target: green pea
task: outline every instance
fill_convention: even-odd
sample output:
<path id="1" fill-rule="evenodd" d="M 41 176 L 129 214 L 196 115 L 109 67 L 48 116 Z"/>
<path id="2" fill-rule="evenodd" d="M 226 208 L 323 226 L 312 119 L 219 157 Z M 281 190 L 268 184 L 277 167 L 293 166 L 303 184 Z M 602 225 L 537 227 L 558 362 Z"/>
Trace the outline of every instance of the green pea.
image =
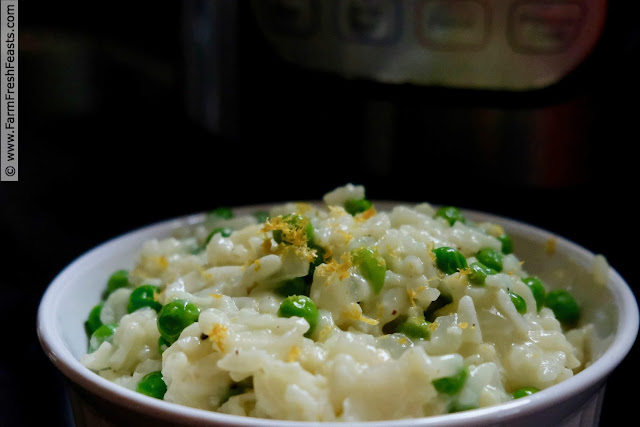
<path id="1" fill-rule="evenodd" d="M 319 315 L 316 305 L 309 297 L 302 295 L 293 295 L 286 298 L 281 304 L 278 311 L 278 316 L 287 318 L 292 317 L 300 317 L 305 319 L 309 323 L 310 327 L 308 331 L 304 335 L 309 338 L 314 331 L 317 324 Z"/>
<path id="2" fill-rule="evenodd" d="M 344 205 L 345 210 L 350 214 L 354 216 L 359 213 L 365 212 L 372 207 L 372 202 L 365 198 L 355 200 L 347 200 Z"/>
<path id="3" fill-rule="evenodd" d="M 308 245 L 314 244 L 314 230 L 311 221 L 300 215 L 294 214 L 289 214 L 282 217 L 284 221 L 292 227 L 297 228 L 305 227 L 304 230 Z M 286 237 L 280 228 L 272 231 L 273 238 L 276 243 L 292 244 L 293 242 L 286 240 Z"/>
<path id="4" fill-rule="evenodd" d="M 386 262 L 374 249 L 367 247 L 362 247 L 352 253 L 352 261 L 357 265 L 359 270 L 362 275 L 369 283 L 373 291 L 376 295 L 379 294 L 384 285 L 384 283 L 386 272 Z"/>
<path id="5" fill-rule="evenodd" d="M 460 402 L 454 401 L 448 407 L 448 413 L 454 413 L 461 412 L 478 408 L 478 406 L 470 404 L 461 404 Z"/>
<path id="6" fill-rule="evenodd" d="M 313 266 L 318 266 L 324 262 L 324 258 L 326 254 L 326 250 L 324 248 L 313 242 L 309 245 L 310 249 L 314 249 L 316 252 L 313 262 L 312 261 Z"/>
<path id="7" fill-rule="evenodd" d="M 436 315 L 435 316 L 436 311 L 453 302 L 453 299 L 451 295 L 441 292 L 435 301 L 432 301 L 424 312 L 425 319 L 430 322 L 435 321 Z"/>
<path id="8" fill-rule="evenodd" d="M 396 331 L 405 335 L 409 338 L 416 339 L 421 339 L 428 340 L 430 337 L 430 333 L 429 326 L 431 323 L 427 321 L 423 318 L 417 317 L 411 317 L 402 323 L 397 327 Z"/>
<path id="9" fill-rule="evenodd" d="M 128 313 L 131 313 L 143 307 L 149 307 L 153 309 L 157 312 L 162 308 L 162 305 L 156 301 L 154 297 L 158 290 L 157 286 L 149 285 L 141 285 L 133 290 L 130 296 L 127 308 Z"/>
<path id="10" fill-rule="evenodd" d="M 265 211 L 257 211 L 253 213 L 253 215 L 259 223 L 265 223 L 268 218 L 270 217 L 269 212 Z"/>
<path id="11" fill-rule="evenodd" d="M 205 248 L 203 246 L 200 246 L 193 248 L 188 251 L 191 255 L 197 255 L 203 252 Z"/>
<path id="12" fill-rule="evenodd" d="M 218 227 L 211 231 L 205 240 L 205 245 L 209 243 L 211 239 L 215 234 L 219 233 L 224 237 L 229 237 L 232 233 L 233 231 L 234 230 L 228 227 Z"/>
<path id="13" fill-rule="evenodd" d="M 104 302 L 100 302 L 100 303 L 94 306 L 89 313 L 87 321 L 85 321 L 85 330 L 89 338 L 99 327 L 103 325 L 102 321 L 100 320 L 100 316 L 102 308 L 103 308 Z"/>
<path id="14" fill-rule="evenodd" d="M 501 272 L 503 268 L 502 259 L 502 255 L 493 249 L 491 248 L 482 248 L 476 255 L 477 260 L 481 263 L 490 268 L 498 272 Z"/>
<path id="15" fill-rule="evenodd" d="M 163 306 L 158 315 L 157 320 L 157 324 L 158 330 L 163 338 L 168 342 L 172 344 L 179 338 L 180 334 L 185 328 L 198 320 L 200 311 L 194 304 L 187 300 L 181 299 L 177 299 Z"/>
<path id="16" fill-rule="evenodd" d="M 454 225 L 457 220 L 463 223 L 466 221 L 464 217 L 458 208 L 453 206 L 444 206 L 439 208 L 436 212 L 434 216 L 435 218 L 439 217 L 444 219 L 448 222 L 450 226 Z"/>
<path id="17" fill-rule="evenodd" d="M 580 308 L 572 295 L 567 291 L 563 289 L 556 289 L 558 290 L 553 290 L 547 293 L 545 300 L 545 305 L 553 311 L 555 316 L 558 321 L 567 326 L 575 324 L 579 320 L 580 314 Z"/>
<path id="18" fill-rule="evenodd" d="M 530 289 L 536 302 L 537 311 L 539 311 L 543 306 L 545 302 L 546 292 L 545 288 L 542 282 L 539 278 L 535 277 L 529 277 L 521 279 Z"/>
<path id="19" fill-rule="evenodd" d="M 506 255 L 512 253 L 513 251 L 513 241 L 510 236 L 506 235 L 508 234 L 503 234 L 497 238 L 501 243 L 502 244 L 501 248 L 501 252 Z"/>
<path id="20" fill-rule="evenodd" d="M 163 379 L 161 371 L 157 371 L 146 374 L 139 382 L 136 387 L 136 391 L 142 394 L 159 399 L 163 399 L 165 394 L 167 390 L 167 386 Z"/>
<path id="21" fill-rule="evenodd" d="M 251 382 L 244 381 L 242 382 L 236 382 L 232 383 L 228 390 L 221 398 L 219 404 L 220 406 L 227 402 L 231 397 L 239 395 L 244 393 L 251 389 Z"/>
<path id="22" fill-rule="evenodd" d="M 509 292 L 509 294 L 510 298 L 516 309 L 520 314 L 525 314 L 527 309 L 526 302 L 521 296 L 513 292 Z"/>
<path id="23" fill-rule="evenodd" d="M 465 383 L 469 373 L 467 367 L 465 367 L 452 376 L 440 378 L 432 381 L 432 383 L 438 392 L 449 395 L 453 395 L 457 393 L 461 390 Z"/>
<path id="24" fill-rule="evenodd" d="M 171 345 L 171 343 L 167 341 L 164 337 L 160 336 L 158 340 L 158 348 L 159 354 L 163 354 L 163 352 L 167 350 Z"/>
<path id="25" fill-rule="evenodd" d="M 316 244 L 315 243 L 314 239 L 315 235 L 314 229 L 312 224 L 311 221 L 308 221 L 305 227 L 305 234 L 307 238 L 307 242 L 308 246 L 312 245 Z"/>
<path id="26" fill-rule="evenodd" d="M 229 219 L 233 218 L 233 214 L 232 210 L 228 207 L 219 207 L 212 210 L 208 212 L 209 217 L 210 216 L 217 217 L 223 219 Z"/>
<path id="27" fill-rule="evenodd" d="M 453 248 L 449 247 L 442 247 L 431 250 L 436 256 L 436 264 L 437 268 L 446 274 L 453 274 L 460 270 L 467 268 L 467 263 L 465 257 L 460 252 Z"/>
<path id="28" fill-rule="evenodd" d="M 523 387 L 516 390 L 512 393 L 512 396 L 516 399 L 531 395 L 539 391 L 539 389 L 531 386 L 532 387 Z"/>
<path id="29" fill-rule="evenodd" d="M 304 279 L 308 287 L 310 287 L 313 281 L 313 277 L 316 267 L 324 262 L 324 257 L 326 253 L 326 250 L 320 246 L 314 243 L 309 245 L 310 249 L 315 249 L 316 253 L 312 262 L 310 262 L 308 272 Z M 308 295 L 308 292 L 304 294 Z"/>
<path id="30" fill-rule="evenodd" d="M 286 297 L 293 295 L 304 295 L 308 296 L 309 292 L 309 287 L 307 283 L 304 278 L 300 277 L 297 278 L 289 279 L 281 282 L 275 290 L 276 294 Z"/>
<path id="31" fill-rule="evenodd" d="M 282 230 L 278 229 L 274 229 L 272 232 L 273 238 L 275 242 L 279 244 L 282 243 L 290 244 L 290 242 L 284 242 L 283 238 L 283 234 Z"/>
<path id="32" fill-rule="evenodd" d="M 106 299 L 112 293 L 116 290 L 120 288 L 127 287 L 131 286 L 129 279 L 129 274 L 127 270 L 117 270 L 109 277 L 105 291 L 103 292 L 102 299 Z"/>
<path id="33" fill-rule="evenodd" d="M 89 343 L 88 353 L 92 353 L 96 351 L 100 346 L 104 342 L 112 342 L 113 336 L 116 330 L 118 325 L 114 323 L 110 323 L 108 324 L 104 324 L 95 330 L 91 336 Z"/>
<path id="34" fill-rule="evenodd" d="M 497 271 L 491 268 L 490 268 L 479 262 L 475 262 L 470 265 L 470 272 L 467 276 L 468 280 L 472 283 L 476 285 L 484 285 L 487 276 L 497 274 Z"/>

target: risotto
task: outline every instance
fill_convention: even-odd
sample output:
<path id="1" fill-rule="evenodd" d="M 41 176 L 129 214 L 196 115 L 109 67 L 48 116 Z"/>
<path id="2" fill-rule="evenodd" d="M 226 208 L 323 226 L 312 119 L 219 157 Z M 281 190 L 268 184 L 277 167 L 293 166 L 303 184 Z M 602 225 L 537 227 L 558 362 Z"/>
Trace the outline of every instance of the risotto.
<path id="1" fill-rule="evenodd" d="M 176 228 L 172 237 L 145 242 L 133 269 L 117 271 L 107 278 L 102 300 L 90 311 L 85 327 L 90 341 L 81 363 L 108 380 L 158 399 L 207 410 L 260 418 L 319 421 L 363 421 L 400 419 L 450 413 L 498 404 L 537 392 L 571 377 L 589 365 L 592 326 L 579 323 L 580 307 L 570 293 L 527 272 L 525 263 L 515 255 L 512 241 L 499 224 L 473 222 L 454 207 L 434 207 L 427 203 L 397 205 L 384 212 L 366 199 L 364 187 L 349 184 L 325 194 L 322 204 L 284 203 L 266 211 L 237 216 L 232 209 L 218 208 L 208 213 L 203 223 Z"/>

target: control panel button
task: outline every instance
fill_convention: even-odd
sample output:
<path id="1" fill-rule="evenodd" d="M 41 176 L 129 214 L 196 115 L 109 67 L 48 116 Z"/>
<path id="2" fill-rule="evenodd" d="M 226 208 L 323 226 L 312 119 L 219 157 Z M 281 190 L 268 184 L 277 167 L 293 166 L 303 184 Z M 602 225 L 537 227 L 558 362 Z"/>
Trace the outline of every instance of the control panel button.
<path id="1" fill-rule="evenodd" d="M 604 29 L 608 0 L 252 0 L 257 21 L 265 37 L 284 60 L 313 70 L 330 72 L 348 78 L 363 78 L 386 83 L 513 91 L 537 89 L 549 86 L 570 73 L 591 54 Z"/>
<path id="2" fill-rule="evenodd" d="M 475 0 L 421 0 L 416 7 L 416 25 L 417 37 L 426 48 L 437 50 L 476 50 L 485 45 L 488 39 L 490 27 L 490 12 L 487 8 L 485 3 Z"/>
<path id="3" fill-rule="evenodd" d="M 320 2 L 317 0 L 263 0 L 256 3 L 258 8 L 269 30 L 281 35 L 304 38 L 310 37 L 318 31 L 320 26 Z"/>
<path id="4" fill-rule="evenodd" d="M 536 2 L 527 1 L 514 4 L 509 15 L 509 41 L 513 49 L 525 53 L 533 53 L 548 54 L 557 53 L 567 50 L 577 38 L 584 20 L 585 14 L 584 4 L 578 3 L 572 3 L 556 1 Z"/>
<path id="5" fill-rule="evenodd" d="M 397 0 L 341 0 L 335 1 L 336 9 L 336 20 L 339 36 L 343 39 L 363 43 L 388 44 L 398 40 L 401 34 L 401 2 Z"/>

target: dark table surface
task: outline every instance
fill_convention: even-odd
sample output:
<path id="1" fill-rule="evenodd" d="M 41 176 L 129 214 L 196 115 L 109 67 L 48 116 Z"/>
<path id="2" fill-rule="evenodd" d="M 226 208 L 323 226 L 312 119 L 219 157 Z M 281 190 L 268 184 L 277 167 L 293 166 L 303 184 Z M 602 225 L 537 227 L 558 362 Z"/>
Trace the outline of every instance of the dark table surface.
<path id="1" fill-rule="evenodd" d="M 127 16 L 87 6 L 68 15 L 51 6 L 36 9 L 21 4 L 20 133 L 20 182 L 0 184 L 0 230 L 3 302 L 0 317 L 5 341 L 0 357 L 0 425 L 36 425 L 45 412 L 52 425 L 71 424 L 61 376 L 43 353 L 36 335 L 35 315 L 42 294 L 56 274 L 79 255 L 106 240 L 146 224 L 219 206 L 319 198 L 328 190 L 348 182 L 365 184 L 369 198 L 453 204 L 518 219 L 555 232 L 607 258 L 638 295 L 637 227 L 638 163 L 632 150 L 639 141 L 637 104 L 640 30 L 623 8 L 612 9 L 612 17 L 624 25 L 609 30 L 594 63 L 564 87 L 523 98 L 465 91 L 431 90 L 426 113 L 438 111 L 445 125 L 433 122 L 434 136 L 429 142 L 414 140 L 407 131 L 396 132 L 378 147 L 369 146 L 358 112 L 368 103 L 382 99 L 398 111 L 420 111 L 415 99 L 375 85 L 357 84 L 342 94 L 300 79 L 298 89 L 253 86 L 247 70 L 238 69 L 239 98 L 241 102 L 234 133 L 225 135 L 206 129 L 186 108 L 184 59 L 179 22 L 180 10 L 153 11 L 133 6 Z M 462 133 L 448 132 L 471 124 L 451 121 L 451 116 L 471 111 L 499 111 L 533 117 L 557 104 L 575 106 L 575 99 L 587 115 L 574 122 L 543 122 L 581 137 L 564 147 L 560 163 L 553 148 L 532 166 L 530 156 L 501 147 L 483 152 L 484 167 L 477 166 L 478 158 L 460 155 L 477 136 L 473 127 Z M 638 352 L 635 347 L 609 380 L 601 422 L 606 426 L 622 415 L 631 420 L 633 407 L 624 398 L 637 381 Z M 342 153 L 323 165 L 314 160 L 323 149 Z M 441 158 L 453 154 L 460 166 L 452 173 Z M 532 152 L 545 141 L 528 140 Z"/>

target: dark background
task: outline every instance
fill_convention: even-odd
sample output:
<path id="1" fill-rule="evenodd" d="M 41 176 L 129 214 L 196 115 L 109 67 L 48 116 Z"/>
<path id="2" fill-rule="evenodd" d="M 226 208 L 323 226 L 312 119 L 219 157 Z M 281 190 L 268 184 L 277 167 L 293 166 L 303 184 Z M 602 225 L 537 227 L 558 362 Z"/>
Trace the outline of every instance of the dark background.
<path id="1" fill-rule="evenodd" d="M 520 94 L 441 88 L 396 87 L 313 73 L 282 64 L 258 36 L 242 5 L 236 39 L 223 39 L 222 61 L 237 61 L 234 69 L 222 72 L 222 123 L 219 133 L 207 129 L 198 115 L 189 114 L 187 95 L 199 79 L 188 71 L 190 26 L 180 3 L 152 4 L 21 2 L 19 52 L 20 182 L 0 184 L 1 304 L 0 315 L 4 341 L 0 357 L 0 425 L 34 425 L 44 412 L 52 426 L 68 422 L 62 379 L 42 351 L 35 330 L 36 309 L 45 288 L 58 272 L 78 256 L 103 241 L 146 224 L 219 206 L 317 198 L 346 181 L 365 185 L 370 199 L 397 199 L 456 205 L 515 218 L 553 231 L 597 253 L 602 253 L 638 293 L 638 268 L 636 263 L 638 175 L 636 147 L 639 141 L 640 43 L 639 6 L 620 1 L 610 5 L 605 31 L 590 57 L 569 76 L 549 88 Z M 603 426 L 619 416 L 632 417 L 633 406 L 622 402 L 629 388 L 637 383 L 637 349 L 610 378 L 602 418 Z"/>

